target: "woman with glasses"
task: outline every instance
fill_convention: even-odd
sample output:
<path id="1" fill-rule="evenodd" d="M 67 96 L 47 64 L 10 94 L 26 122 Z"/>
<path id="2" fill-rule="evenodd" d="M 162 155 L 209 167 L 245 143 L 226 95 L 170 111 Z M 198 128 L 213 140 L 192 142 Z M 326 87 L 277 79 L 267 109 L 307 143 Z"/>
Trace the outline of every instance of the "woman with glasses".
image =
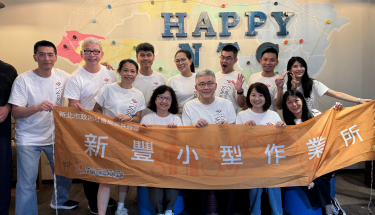
<path id="1" fill-rule="evenodd" d="M 114 121 L 122 122 L 126 121 L 140 123 L 142 110 L 146 108 L 143 93 L 139 90 L 131 86 L 138 74 L 138 65 L 133 59 L 121 60 L 117 71 L 121 77 L 121 82 L 109 84 L 102 88 L 98 95 L 95 97 L 96 103 L 93 110 L 94 112 L 103 113 L 103 114 L 114 118 Z M 99 185 L 99 190 L 97 195 L 98 209 L 99 215 L 105 215 L 107 209 L 108 201 L 110 197 L 110 184 L 102 184 Z M 128 210 L 124 207 L 124 203 L 128 190 L 128 186 L 123 185 L 119 185 L 119 200 L 116 215 L 128 215 Z"/>
<path id="2" fill-rule="evenodd" d="M 182 122 L 180 118 L 176 115 L 178 111 L 178 104 L 175 92 L 170 86 L 162 85 L 155 89 L 150 99 L 148 108 L 154 112 L 148 114 L 141 119 L 141 124 L 146 127 L 150 127 L 150 125 L 163 125 L 169 128 L 175 128 L 178 126 L 182 126 Z M 154 206 L 156 214 L 173 215 L 173 207 L 177 199 L 178 195 L 178 189 L 161 188 L 149 187 L 149 198 L 152 205 Z M 167 202 L 166 203 L 166 207 L 164 209 L 163 201 Z"/>
<path id="3" fill-rule="evenodd" d="M 175 55 L 175 60 L 176 66 L 181 73 L 173 77 L 168 80 L 167 85 L 171 87 L 175 92 L 177 97 L 177 101 L 179 105 L 178 116 L 181 117 L 183 108 L 186 102 L 198 97 L 198 93 L 195 89 L 195 69 L 191 53 L 185 49 L 179 49 Z"/>

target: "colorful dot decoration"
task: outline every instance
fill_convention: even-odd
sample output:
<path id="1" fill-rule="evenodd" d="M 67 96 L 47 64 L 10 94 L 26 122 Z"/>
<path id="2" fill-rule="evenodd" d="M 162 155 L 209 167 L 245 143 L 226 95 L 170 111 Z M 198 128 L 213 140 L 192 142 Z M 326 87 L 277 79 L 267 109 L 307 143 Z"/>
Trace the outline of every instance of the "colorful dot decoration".
<path id="1" fill-rule="evenodd" d="M 77 36 L 75 35 L 73 35 L 73 39 L 77 39 Z"/>
<path id="2" fill-rule="evenodd" d="M 154 5 L 154 1 L 151 1 L 151 4 Z"/>
<path id="3" fill-rule="evenodd" d="M 117 43 L 113 40 L 111 43 L 114 45 Z"/>
<path id="4" fill-rule="evenodd" d="M 223 9 L 224 8 L 227 6 L 224 4 L 221 5 Z"/>
<path id="5" fill-rule="evenodd" d="M 250 61 L 247 61 L 246 64 L 249 65 L 250 65 Z"/>
<path id="6" fill-rule="evenodd" d="M 111 9 L 112 8 L 111 5 L 106 6 L 109 8 L 107 9 Z"/>
<path id="7" fill-rule="evenodd" d="M 65 45 L 64 43 L 63 48 L 65 48 L 66 50 L 67 46 L 66 43 Z"/>
<path id="8" fill-rule="evenodd" d="M 96 19 L 92 19 L 92 22 L 95 23 L 97 22 Z"/>
<path id="9" fill-rule="evenodd" d="M 136 50 L 136 46 L 133 46 L 133 49 Z"/>
<path id="10" fill-rule="evenodd" d="M 327 20 L 326 23 L 329 24 L 332 22 L 329 20 Z"/>
<path id="11" fill-rule="evenodd" d="M 287 39 L 286 41 L 285 39 L 284 44 L 288 44 L 289 43 Z"/>
<path id="12" fill-rule="evenodd" d="M 302 43 L 305 41 L 302 39 L 300 39 L 299 42 Z"/>
<path id="13" fill-rule="evenodd" d="M 277 6 L 278 4 L 278 2 L 274 2 L 274 5 Z"/>

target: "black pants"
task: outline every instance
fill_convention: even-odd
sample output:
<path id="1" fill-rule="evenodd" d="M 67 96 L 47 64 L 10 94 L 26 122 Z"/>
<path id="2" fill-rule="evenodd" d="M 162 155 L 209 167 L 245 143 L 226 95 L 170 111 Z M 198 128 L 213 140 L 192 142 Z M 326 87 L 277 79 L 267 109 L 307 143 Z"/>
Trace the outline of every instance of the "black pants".
<path id="1" fill-rule="evenodd" d="M 330 178 L 325 177 L 321 177 L 317 178 L 313 181 L 315 185 L 313 186 L 315 187 L 309 190 L 306 186 L 301 187 L 304 191 L 312 207 L 316 206 L 319 203 L 321 207 L 325 207 L 327 205 L 331 204 L 331 197 L 330 192 L 331 194 L 330 183 Z"/>
<path id="2" fill-rule="evenodd" d="M 91 182 L 87 181 L 83 181 L 84 192 L 86 197 L 87 198 L 90 209 L 94 210 L 97 209 L 97 195 L 99 187 L 99 183 Z"/>
<path id="3" fill-rule="evenodd" d="M 173 210 L 173 207 L 178 197 L 178 189 L 160 188 L 149 187 L 148 192 L 149 198 L 151 203 L 155 209 L 156 214 L 164 214 L 164 210 Z M 164 207 L 163 202 L 165 201 L 166 205 L 165 209 Z"/>
<path id="4" fill-rule="evenodd" d="M 1 172 L 0 177 L 0 215 L 8 215 L 9 213 L 9 209 L 11 198 L 11 189 L 12 167 L 12 159 L 11 142 L 11 138 L 9 137 L 0 137 L 0 168 Z"/>

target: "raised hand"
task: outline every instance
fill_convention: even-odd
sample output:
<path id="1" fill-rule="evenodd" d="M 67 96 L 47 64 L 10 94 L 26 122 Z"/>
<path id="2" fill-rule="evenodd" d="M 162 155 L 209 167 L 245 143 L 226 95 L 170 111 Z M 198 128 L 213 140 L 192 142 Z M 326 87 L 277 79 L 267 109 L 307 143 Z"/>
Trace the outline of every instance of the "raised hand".
<path id="1" fill-rule="evenodd" d="M 281 121 L 278 121 L 275 126 L 277 128 L 281 127 L 285 127 L 286 126 L 285 122 Z"/>
<path id="2" fill-rule="evenodd" d="M 230 83 L 233 83 L 234 87 L 235 87 L 236 91 L 240 93 L 243 92 L 242 86 L 245 80 L 243 74 L 238 74 L 237 80 L 235 83 L 233 80 L 229 80 Z"/>
<path id="3" fill-rule="evenodd" d="M 342 106 L 343 105 L 339 102 L 336 102 L 336 103 L 333 108 L 336 110 L 341 110 Z"/>
<path id="4" fill-rule="evenodd" d="M 297 82 L 295 75 L 291 72 L 290 74 L 292 78 L 291 83 L 292 87 L 291 85 L 291 89 L 295 90 L 296 89 L 299 82 L 298 80 Z"/>
<path id="5" fill-rule="evenodd" d="M 285 77 L 288 72 L 287 70 L 283 76 L 281 71 L 279 74 L 279 76 L 276 80 L 275 78 L 275 83 L 278 88 L 283 88 L 285 81 Z"/>

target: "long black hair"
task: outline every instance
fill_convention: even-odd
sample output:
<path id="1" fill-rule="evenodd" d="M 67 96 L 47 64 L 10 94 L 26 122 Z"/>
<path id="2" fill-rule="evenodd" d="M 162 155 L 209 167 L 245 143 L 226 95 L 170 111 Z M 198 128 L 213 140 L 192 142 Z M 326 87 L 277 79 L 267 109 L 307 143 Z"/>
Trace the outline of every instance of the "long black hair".
<path id="1" fill-rule="evenodd" d="M 185 49 L 181 49 L 177 51 L 175 55 L 175 57 L 176 59 L 176 55 L 179 53 L 184 53 L 189 61 L 190 60 L 192 59 L 192 55 L 191 55 L 190 51 L 189 51 Z M 195 73 L 195 66 L 193 62 L 192 62 L 190 66 L 190 69 L 192 73 Z"/>
<path id="2" fill-rule="evenodd" d="M 283 96 L 283 101 L 282 105 L 283 109 L 282 111 L 284 120 L 287 125 L 295 125 L 295 123 L 294 121 L 296 118 L 292 112 L 288 109 L 287 104 L 287 100 L 289 96 L 294 96 L 299 98 L 302 102 L 302 114 L 301 118 L 302 122 L 306 121 L 314 117 L 313 115 L 308 108 L 306 101 L 302 93 L 297 90 L 292 90 L 290 89 L 285 92 Z"/>
<path id="3" fill-rule="evenodd" d="M 174 90 L 170 87 L 166 85 L 161 85 L 155 89 L 150 99 L 148 106 L 148 108 L 152 110 L 153 112 L 157 112 L 157 107 L 155 102 L 157 98 L 157 96 L 166 92 L 167 91 L 169 91 L 171 95 L 171 105 L 167 112 L 169 112 L 173 114 L 177 114 L 179 109 L 178 103 L 177 101 L 177 97 Z"/>
<path id="4" fill-rule="evenodd" d="M 301 82 L 302 87 L 304 96 L 305 98 L 309 98 L 311 94 L 313 83 L 313 79 L 309 77 L 308 72 L 307 64 L 303 58 L 296 56 L 298 57 L 292 57 L 288 62 L 287 66 L 288 76 L 287 87 L 288 91 L 292 87 L 291 82 L 292 78 L 289 72 L 291 72 L 291 69 L 293 65 L 296 61 L 300 63 L 305 69 L 305 71 L 302 77 Z"/>

